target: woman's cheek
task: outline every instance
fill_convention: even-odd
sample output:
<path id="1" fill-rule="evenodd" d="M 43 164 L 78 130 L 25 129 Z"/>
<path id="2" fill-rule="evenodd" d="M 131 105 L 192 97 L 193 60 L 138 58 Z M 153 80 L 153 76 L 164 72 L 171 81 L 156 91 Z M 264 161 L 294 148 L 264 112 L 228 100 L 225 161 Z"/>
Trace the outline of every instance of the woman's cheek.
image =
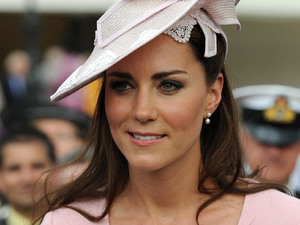
<path id="1" fill-rule="evenodd" d="M 110 97 L 106 98 L 106 102 L 105 105 L 107 118 L 109 122 L 111 125 L 115 125 L 122 121 L 125 118 L 129 116 L 130 106 L 130 104 L 124 99 L 119 98 L 121 97 L 113 96 L 111 95 Z"/>
<path id="2" fill-rule="evenodd" d="M 163 110 L 165 111 L 164 116 L 165 120 L 169 121 L 169 124 L 172 124 L 174 128 L 175 127 L 186 127 L 197 122 L 198 121 L 203 120 L 203 116 L 204 108 L 203 99 L 186 99 L 179 101 L 175 102 L 172 104 L 166 105 L 165 109 Z"/>

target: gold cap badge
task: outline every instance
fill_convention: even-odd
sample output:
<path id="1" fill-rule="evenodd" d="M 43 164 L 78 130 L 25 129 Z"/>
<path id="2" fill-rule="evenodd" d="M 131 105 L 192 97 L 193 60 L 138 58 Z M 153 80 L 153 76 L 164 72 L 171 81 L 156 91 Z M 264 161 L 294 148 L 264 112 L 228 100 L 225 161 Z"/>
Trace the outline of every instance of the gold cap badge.
<path id="1" fill-rule="evenodd" d="M 276 123 L 282 123 L 286 124 L 291 123 L 296 119 L 296 114 L 293 110 L 288 107 L 288 103 L 286 98 L 284 97 L 280 97 L 276 99 L 276 100 L 273 107 L 266 109 L 263 113 L 265 120 Z"/>

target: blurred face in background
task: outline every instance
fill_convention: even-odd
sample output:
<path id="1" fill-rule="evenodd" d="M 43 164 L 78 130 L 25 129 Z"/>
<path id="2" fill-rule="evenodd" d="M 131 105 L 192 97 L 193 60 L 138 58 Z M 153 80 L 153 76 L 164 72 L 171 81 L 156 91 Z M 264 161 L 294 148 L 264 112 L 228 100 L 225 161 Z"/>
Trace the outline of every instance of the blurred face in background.
<path id="1" fill-rule="evenodd" d="M 42 118 L 40 119 L 36 119 L 32 122 L 37 128 L 47 135 L 53 144 L 55 149 L 56 156 L 58 160 L 65 156 L 66 154 L 70 153 L 75 150 L 82 147 L 84 140 L 80 137 L 78 129 L 76 125 L 69 121 L 60 119 L 52 118 Z"/>
<path id="2" fill-rule="evenodd" d="M 7 199 L 10 205 L 11 205 L 20 211 L 27 211 L 33 207 L 33 196 L 36 201 L 43 195 L 43 187 L 45 176 L 38 179 L 42 174 L 44 172 L 52 168 L 54 164 L 47 153 L 47 149 L 44 143 L 38 140 L 32 140 L 27 142 L 17 142 L 7 143 L 2 150 L 2 164 L 0 170 L 0 174 L 1 190 Z"/>
<path id="3" fill-rule="evenodd" d="M 244 131 L 242 141 L 243 141 L 244 149 L 246 160 L 252 171 L 258 168 L 263 168 L 259 178 L 263 181 L 281 183 L 279 184 L 287 185 L 290 175 L 294 169 L 300 150 L 300 141 L 297 142 L 290 145 L 284 146 L 269 145 L 261 143 L 256 140 L 246 131 Z"/>
<path id="4" fill-rule="evenodd" d="M 10 75 L 10 76 L 14 76 L 16 78 L 23 79 L 27 77 L 29 73 L 31 65 L 30 57 L 29 56 L 25 51 L 19 50 L 14 50 L 16 51 L 12 51 L 5 59 L 4 64 L 5 68 Z"/>

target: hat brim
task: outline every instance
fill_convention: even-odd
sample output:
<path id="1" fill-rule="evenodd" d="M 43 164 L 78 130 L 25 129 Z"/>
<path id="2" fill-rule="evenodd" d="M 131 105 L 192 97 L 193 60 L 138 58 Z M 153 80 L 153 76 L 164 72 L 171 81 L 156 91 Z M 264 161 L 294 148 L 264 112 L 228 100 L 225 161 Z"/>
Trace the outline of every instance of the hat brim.
<path id="1" fill-rule="evenodd" d="M 287 146 L 295 143 L 300 140 L 300 129 L 298 128 L 293 128 L 286 126 L 279 126 L 267 124 L 249 123 L 245 123 L 245 126 L 248 131 L 253 138 L 259 142 L 265 144 L 270 145 L 283 146 Z"/>
<path id="2" fill-rule="evenodd" d="M 119 61 L 164 32 L 187 14 L 199 1 L 197 0 L 188 0 L 186 1 L 177 1 L 173 4 L 156 13 L 142 22 L 138 24 L 114 40 L 103 48 L 96 44 L 92 53 L 86 62 L 68 77 L 58 89 L 51 97 L 51 101 L 57 101 L 67 96 L 91 82 L 103 76 L 103 72 Z M 126 10 L 123 15 L 126 16 Z"/>

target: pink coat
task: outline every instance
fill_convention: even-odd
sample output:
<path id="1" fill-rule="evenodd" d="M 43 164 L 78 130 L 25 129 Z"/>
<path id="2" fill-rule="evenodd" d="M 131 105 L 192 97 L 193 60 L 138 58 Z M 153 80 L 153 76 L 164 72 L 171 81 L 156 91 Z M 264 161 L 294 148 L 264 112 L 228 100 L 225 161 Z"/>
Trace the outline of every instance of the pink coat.
<path id="1" fill-rule="evenodd" d="M 300 200 L 275 190 L 267 190 L 258 193 L 246 195 L 242 212 L 238 225 L 300 225 Z M 88 220 L 80 214 L 71 209 L 65 208 L 61 208 L 47 213 L 41 225 L 109 225 L 109 216 L 107 216 L 100 222 L 95 223 Z M 72 205 L 80 208 L 94 215 L 100 215 L 104 206 L 105 200 L 96 200 L 84 201 L 73 203 Z"/>

